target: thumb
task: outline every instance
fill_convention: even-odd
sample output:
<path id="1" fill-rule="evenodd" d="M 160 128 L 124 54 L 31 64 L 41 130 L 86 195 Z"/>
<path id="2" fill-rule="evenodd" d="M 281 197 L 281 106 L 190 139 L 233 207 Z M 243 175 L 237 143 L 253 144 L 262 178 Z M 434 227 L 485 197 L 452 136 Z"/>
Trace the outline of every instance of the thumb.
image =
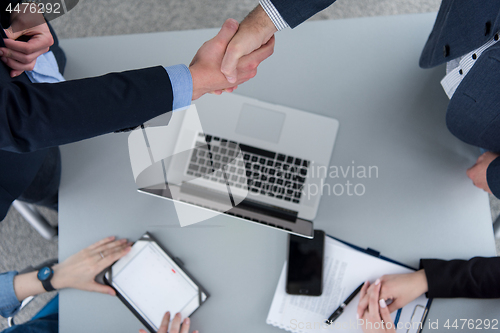
<path id="1" fill-rule="evenodd" d="M 25 30 L 22 30 L 14 32 L 12 26 L 11 26 L 6 29 L 4 29 L 6 36 L 10 39 L 15 40 L 23 35 L 24 31 Z"/>
<path id="2" fill-rule="evenodd" d="M 230 18 L 226 20 L 222 26 L 220 31 L 219 32 L 214 38 L 215 39 L 224 45 L 227 46 L 231 40 L 238 30 L 239 24 L 236 20 Z"/>
<path id="3" fill-rule="evenodd" d="M 467 177 L 470 177 L 468 178 L 472 179 L 472 174 L 473 170 L 476 165 L 475 163 L 475 165 L 468 169 L 467 169 L 466 173 Z"/>
<path id="4" fill-rule="evenodd" d="M 237 72 L 236 68 L 239 60 L 243 55 L 241 47 L 235 45 L 241 45 L 241 41 L 239 42 L 234 40 L 230 43 L 229 43 L 236 33 L 237 28 L 235 32 L 232 27 L 231 30 L 226 29 L 224 36 L 228 42 L 228 46 L 222 60 L 221 67 L 221 71 L 225 76 L 227 80 L 231 83 L 236 83 L 237 79 Z M 228 19 L 225 23 L 221 30 L 220 35 L 224 29 L 224 26 L 228 25 L 228 23 L 233 24 L 232 22 L 228 22 L 232 19 Z M 228 36 L 231 32 L 233 34 L 228 40 L 226 36 Z"/>

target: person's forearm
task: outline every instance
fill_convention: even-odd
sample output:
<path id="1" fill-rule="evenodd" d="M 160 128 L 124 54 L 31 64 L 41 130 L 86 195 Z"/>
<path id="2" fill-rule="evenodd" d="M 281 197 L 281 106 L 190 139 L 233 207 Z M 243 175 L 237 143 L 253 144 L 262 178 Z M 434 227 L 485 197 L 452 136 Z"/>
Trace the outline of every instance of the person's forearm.
<path id="1" fill-rule="evenodd" d="M 414 286 L 420 295 L 428 292 L 428 285 L 427 278 L 425 273 L 425 269 L 420 269 L 414 273 L 415 275 L 415 286 Z"/>
<path id="2" fill-rule="evenodd" d="M 38 271 L 30 272 L 31 273 L 20 274 L 14 277 L 13 286 L 14 284 L 14 289 L 17 299 L 21 302 L 28 297 L 37 295 L 46 292 L 41 282 L 37 277 Z M 61 265 L 57 264 L 52 267 L 54 273 L 51 282 L 52 286 L 57 290 L 70 287 L 68 286 L 66 275 L 60 272 L 60 266 Z"/>
<path id="3" fill-rule="evenodd" d="M 45 292 L 45 290 L 40 282 L 37 277 L 37 271 L 29 273 L 24 274 L 20 274 L 14 277 L 14 288 L 17 299 L 21 302 L 25 299 L 30 296 L 34 296 Z"/>
<path id="4" fill-rule="evenodd" d="M 29 152 L 86 139 L 125 128 L 136 127 L 148 120 L 172 110 L 173 94 L 168 74 L 163 67 L 158 67 L 109 74 L 98 77 L 55 83 L 28 84 L 19 82 L 11 82 L 0 85 L 0 92 L 4 98 L 0 99 L 0 133 L 5 134 L 0 137 L 0 149 L 18 152 Z"/>
<path id="5" fill-rule="evenodd" d="M 485 258 L 481 257 L 476 257 L 469 260 L 453 260 L 421 259 L 420 267 L 424 268 L 428 283 L 428 291 L 427 296 L 430 298 L 452 298 L 456 297 L 475 298 L 500 298 L 500 287 L 497 281 L 500 274 L 500 257 Z"/>
<path id="6" fill-rule="evenodd" d="M 251 26 L 258 30 L 267 37 L 264 39 L 269 39 L 277 30 L 277 29 L 272 21 L 260 4 L 253 9 L 241 23 L 242 28 L 246 28 L 247 26 Z"/>

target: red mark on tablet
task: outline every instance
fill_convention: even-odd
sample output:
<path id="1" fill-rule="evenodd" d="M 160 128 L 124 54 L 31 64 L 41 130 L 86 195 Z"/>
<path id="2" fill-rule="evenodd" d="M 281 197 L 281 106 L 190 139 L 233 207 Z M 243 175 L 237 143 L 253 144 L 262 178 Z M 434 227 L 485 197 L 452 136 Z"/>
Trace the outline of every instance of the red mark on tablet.
<path id="1" fill-rule="evenodd" d="M 173 269 L 171 269 L 173 273 L 175 273 L 177 272 Z"/>

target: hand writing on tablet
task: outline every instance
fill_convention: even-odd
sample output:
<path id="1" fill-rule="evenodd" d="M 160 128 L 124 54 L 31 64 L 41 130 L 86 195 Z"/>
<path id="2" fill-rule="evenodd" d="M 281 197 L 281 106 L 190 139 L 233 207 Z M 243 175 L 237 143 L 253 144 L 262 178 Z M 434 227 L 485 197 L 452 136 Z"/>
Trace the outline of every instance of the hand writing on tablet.
<path id="1" fill-rule="evenodd" d="M 170 330 L 168 330 L 170 319 L 170 312 L 166 312 L 164 316 L 160 327 L 157 333 L 189 333 L 190 322 L 190 318 L 185 318 L 182 322 L 182 327 L 181 324 L 181 316 L 180 312 L 175 315 L 171 325 Z M 139 333 L 148 333 L 144 330 L 140 328 Z M 197 330 L 191 333 L 199 333 Z"/>

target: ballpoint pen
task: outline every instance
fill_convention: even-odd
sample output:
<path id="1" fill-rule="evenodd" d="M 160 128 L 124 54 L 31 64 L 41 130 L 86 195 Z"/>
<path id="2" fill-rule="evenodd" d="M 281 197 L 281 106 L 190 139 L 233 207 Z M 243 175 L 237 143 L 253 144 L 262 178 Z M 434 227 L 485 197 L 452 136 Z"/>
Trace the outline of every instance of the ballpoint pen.
<path id="1" fill-rule="evenodd" d="M 363 282 L 342 304 L 338 307 L 326 321 L 326 324 L 330 325 L 332 323 L 344 312 L 344 308 L 352 301 L 360 291 L 364 284 Z"/>

